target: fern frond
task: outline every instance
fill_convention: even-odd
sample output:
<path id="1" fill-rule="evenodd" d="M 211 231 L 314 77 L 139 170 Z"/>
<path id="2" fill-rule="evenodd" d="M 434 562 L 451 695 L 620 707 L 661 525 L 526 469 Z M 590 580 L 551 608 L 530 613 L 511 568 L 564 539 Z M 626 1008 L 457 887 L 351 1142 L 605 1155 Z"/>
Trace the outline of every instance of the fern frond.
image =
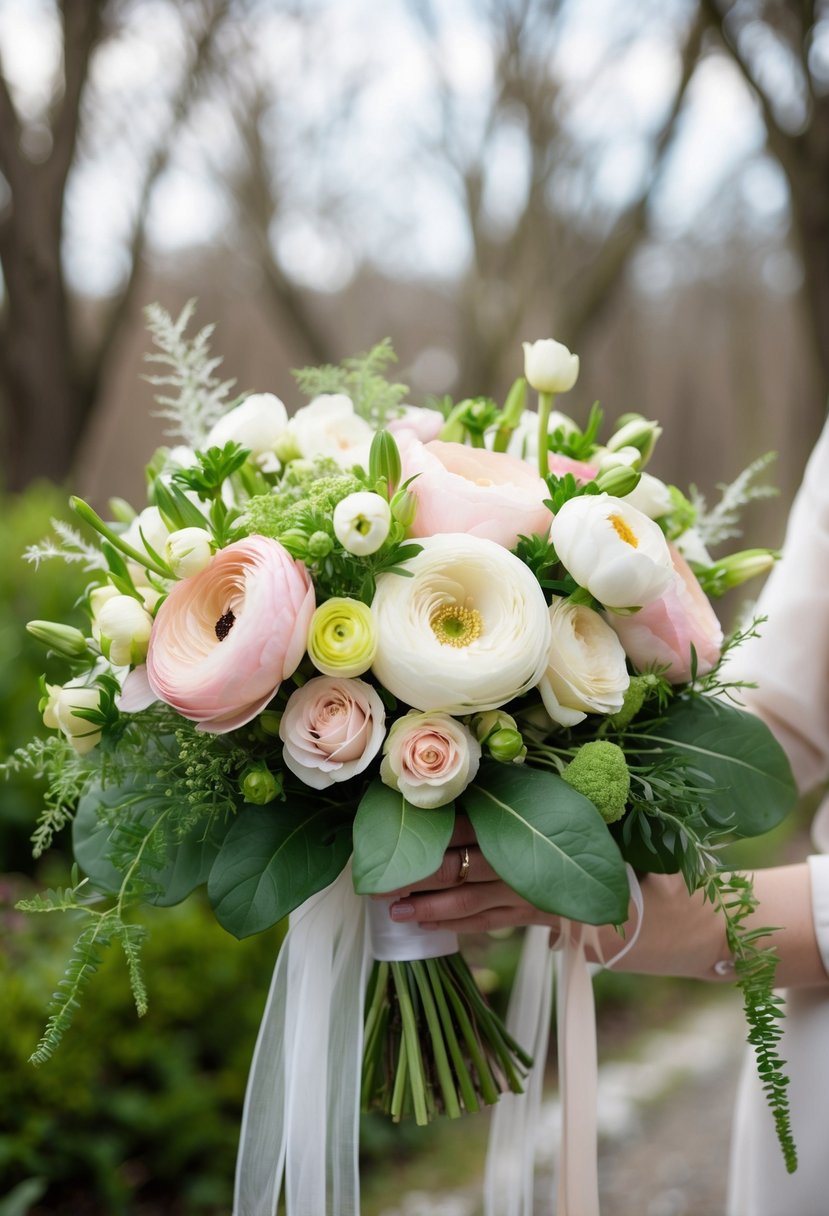
<path id="1" fill-rule="evenodd" d="M 741 509 L 752 501 L 775 496 L 778 492 L 773 486 L 753 484 L 754 479 L 774 461 L 777 454 L 770 452 L 756 459 L 731 483 L 717 486 L 721 492 L 720 501 L 709 510 L 704 498 L 694 485 L 690 490 L 690 498 L 696 513 L 695 527 L 704 545 L 714 546 L 727 539 L 740 536 L 741 532 L 738 526 Z"/>
<path id="2" fill-rule="evenodd" d="M 391 417 L 399 413 L 401 404 L 408 391 L 408 386 L 390 381 L 386 373 L 396 358 L 390 339 L 386 338 L 366 352 L 346 359 L 339 365 L 325 365 L 294 370 L 293 374 L 303 392 L 312 398 L 322 394 L 343 393 L 351 398 L 356 412 L 375 426 L 381 426 Z"/>
<path id="3" fill-rule="evenodd" d="M 136 924 L 129 924 L 121 921 L 115 933 L 126 959 L 130 985 L 138 1016 L 142 1016 L 148 1011 L 148 996 L 141 963 L 141 948 L 148 935 L 146 927 Z"/>
<path id="4" fill-rule="evenodd" d="M 29 1061 L 37 1066 L 47 1062 L 54 1053 L 71 1025 L 75 1010 L 79 1007 L 79 996 L 102 963 L 104 951 L 111 943 L 115 926 L 114 919 L 111 914 L 94 914 L 94 919 L 85 925 L 75 943 L 64 976 L 60 981 L 50 1003 L 51 1013 L 42 1036 Z"/>
<path id="5" fill-rule="evenodd" d="M 38 567 L 42 561 L 58 558 L 70 564 L 82 563 L 85 571 L 103 570 L 107 569 L 106 559 L 98 547 L 86 541 L 76 529 L 60 519 L 51 518 L 51 525 L 58 539 L 46 537 L 38 544 L 28 546 L 23 553 L 24 560 Z"/>

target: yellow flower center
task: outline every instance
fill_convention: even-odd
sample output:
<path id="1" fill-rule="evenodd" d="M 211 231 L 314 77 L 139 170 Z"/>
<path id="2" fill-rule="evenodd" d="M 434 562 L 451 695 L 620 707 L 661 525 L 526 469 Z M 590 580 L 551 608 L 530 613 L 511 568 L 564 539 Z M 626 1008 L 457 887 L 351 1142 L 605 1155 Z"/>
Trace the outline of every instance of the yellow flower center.
<path id="1" fill-rule="evenodd" d="M 442 644 L 458 648 L 466 647 L 476 640 L 482 633 L 482 619 L 480 613 L 475 609 L 452 603 L 446 603 L 436 610 L 430 618 L 430 625 L 438 640 Z"/>
<path id="2" fill-rule="evenodd" d="M 611 514 L 608 518 L 617 534 L 623 542 L 634 548 L 638 548 L 639 541 L 635 534 L 631 528 L 619 514 Z"/>

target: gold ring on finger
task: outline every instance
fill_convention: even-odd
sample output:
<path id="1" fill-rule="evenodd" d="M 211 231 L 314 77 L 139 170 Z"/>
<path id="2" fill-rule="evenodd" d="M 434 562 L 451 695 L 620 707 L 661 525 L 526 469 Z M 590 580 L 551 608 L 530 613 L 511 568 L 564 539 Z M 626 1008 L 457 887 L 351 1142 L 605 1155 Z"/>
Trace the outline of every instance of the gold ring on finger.
<path id="1" fill-rule="evenodd" d="M 469 875 L 470 867 L 470 856 L 468 848 L 465 846 L 460 849 L 460 866 L 456 882 L 459 885 L 466 881 Z"/>

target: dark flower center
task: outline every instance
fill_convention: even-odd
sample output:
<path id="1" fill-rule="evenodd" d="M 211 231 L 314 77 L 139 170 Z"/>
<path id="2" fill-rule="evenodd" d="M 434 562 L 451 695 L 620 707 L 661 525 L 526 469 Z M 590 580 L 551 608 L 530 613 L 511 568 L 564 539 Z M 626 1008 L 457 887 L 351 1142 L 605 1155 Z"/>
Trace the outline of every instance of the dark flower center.
<path id="1" fill-rule="evenodd" d="M 221 616 L 214 627 L 217 638 L 220 641 L 224 640 L 229 633 L 236 619 L 234 613 L 229 609 L 226 613 Z"/>

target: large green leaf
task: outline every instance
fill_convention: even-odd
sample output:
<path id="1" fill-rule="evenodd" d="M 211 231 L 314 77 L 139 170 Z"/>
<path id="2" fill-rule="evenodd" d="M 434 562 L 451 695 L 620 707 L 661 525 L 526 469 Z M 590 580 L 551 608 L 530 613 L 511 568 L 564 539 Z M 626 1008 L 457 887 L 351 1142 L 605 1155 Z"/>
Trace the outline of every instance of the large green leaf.
<path id="1" fill-rule="evenodd" d="M 262 931 L 280 920 L 310 896 L 331 883 L 343 869 L 351 853 L 351 817 L 344 814 L 341 808 L 326 802 L 295 797 L 291 802 L 249 807 L 242 811 L 233 824 L 213 864 L 208 881 L 208 894 L 218 920 L 229 932 L 240 938 Z"/>
<path id="2" fill-rule="evenodd" d="M 477 781 L 462 794 L 463 808 L 471 820 L 480 847 L 487 861 L 514 890 L 540 909 L 592 924 L 619 923 L 626 920 L 629 896 L 627 873 L 619 850 L 595 805 L 558 777 L 547 772 L 522 766 L 488 765 L 482 768 Z"/>
<path id="3" fill-rule="evenodd" d="M 137 847 L 141 837 L 149 833 L 169 803 L 167 798 L 151 790 L 137 792 L 132 785 L 91 790 L 81 799 L 73 823 L 73 851 L 78 864 L 97 889 L 113 895 L 120 890 L 125 875 L 111 861 L 113 853 L 127 844 L 127 833 L 132 836 Z M 206 880 L 228 828 L 222 820 L 214 819 L 208 822 L 197 822 L 183 837 L 176 836 L 163 824 L 158 844 L 162 848 L 163 864 L 147 873 L 158 893 L 145 895 L 146 902 L 168 907 L 180 902 Z M 120 808 L 117 818 L 102 822 L 100 811 Z"/>
<path id="4" fill-rule="evenodd" d="M 355 889 L 362 894 L 381 893 L 407 886 L 433 873 L 439 866 L 452 834 L 455 816 L 453 804 L 429 810 L 420 809 L 408 803 L 402 795 L 376 779 L 367 790 L 358 808 L 353 829 L 353 873 Z"/>
<path id="5" fill-rule="evenodd" d="M 712 698 L 695 697 L 690 700 L 673 702 L 662 723 L 646 732 L 647 739 L 665 755 L 673 755 L 685 760 L 687 776 L 699 787 L 701 801 L 712 824 L 719 824 L 738 837 L 758 835 L 775 827 L 793 808 L 797 799 L 797 790 L 786 755 L 766 725 L 754 715 Z"/>

